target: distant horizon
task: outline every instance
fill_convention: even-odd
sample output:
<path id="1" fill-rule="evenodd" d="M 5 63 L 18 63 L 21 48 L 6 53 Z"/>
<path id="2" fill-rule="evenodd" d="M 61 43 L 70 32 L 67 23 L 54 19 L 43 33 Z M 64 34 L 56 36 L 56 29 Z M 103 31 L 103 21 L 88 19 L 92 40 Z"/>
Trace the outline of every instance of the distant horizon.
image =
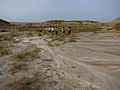
<path id="1" fill-rule="evenodd" d="M 93 21 L 106 23 L 107 22 L 111 22 L 111 21 L 116 19 L 119 18 L 120 18 L 120 17 L 116 17 L 118 18 L 115 18 L 109 21 L 100 21 L 89 19 L 68 19 L 70 20 L 66 19 L 68 20 L 62 19 L 54 19 L 42 21 L 11 21 L 4 19 L 0 18 L 1 19 L 9 22 L 18 23 L 39 23 L 53 20 L 58 20 L 71 21 Z"/>
<path id="2" fill-rule="evenodd" d="M 100 22 L 109 22 L 119 17 L 120 17 L 120 0 L 0 0 L 0 18 L 11 22 L 42 22 L 50 20 L 92 20 Z"/>

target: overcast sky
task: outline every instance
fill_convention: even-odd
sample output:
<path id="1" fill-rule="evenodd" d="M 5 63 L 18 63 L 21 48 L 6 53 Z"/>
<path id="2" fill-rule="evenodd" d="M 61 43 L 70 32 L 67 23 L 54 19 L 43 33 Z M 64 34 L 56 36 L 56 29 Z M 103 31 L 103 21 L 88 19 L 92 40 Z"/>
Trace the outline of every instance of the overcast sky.
<path id="1" fill-rule="evenodd" d="M 120 17 L 120 0 L 0 0 L 0 18 L 3 19 L 10 21 L 29 22 L 39 22 L 53 19 L 57 19 L 74 20 L 90 20 L 105 21 L 110 21 L 113 19 Z"/>

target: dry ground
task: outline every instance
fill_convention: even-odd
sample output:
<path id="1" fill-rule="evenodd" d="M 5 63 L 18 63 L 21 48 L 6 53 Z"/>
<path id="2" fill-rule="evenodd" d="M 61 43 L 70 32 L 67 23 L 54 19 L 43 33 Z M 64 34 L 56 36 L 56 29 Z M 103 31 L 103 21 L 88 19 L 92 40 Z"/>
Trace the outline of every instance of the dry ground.
<path id="1" fill-rule="evenodd" d="M 73 35 L 63 38 L 65 39 L 60 39 L 63 37 L 56 38 L 58 37 L 52 37 L 44 35 L 43 36 L 29 37 L 25 37 L 17 38 L 18 43 L 13 43 L 8 47 L 6 47 L 13 51 L 12 52 L 12 53 L 2 56 L 0 56 L 0 89 L 3 90 L 120 90 L 120 34 L 118 33 L 108 32 L 100 33 L 87 32 L 83 32 Z"/>

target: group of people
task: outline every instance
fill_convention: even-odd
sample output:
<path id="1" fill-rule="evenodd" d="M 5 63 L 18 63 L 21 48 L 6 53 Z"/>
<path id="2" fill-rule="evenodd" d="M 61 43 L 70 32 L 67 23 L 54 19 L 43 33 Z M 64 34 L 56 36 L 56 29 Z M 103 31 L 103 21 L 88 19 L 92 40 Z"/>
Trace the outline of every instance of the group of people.
<path id="1" fill-rule="evenodd" d="M 57 36 L 59 31 L 60 31 L 65 34 L 67 32 L 68 35 L 72 34 L 71 33 L 71 27 L 70 26 L 66 29 L 65 27 L 61 27 L 61 29 L 55 28 L 57 27 L 51 26 L 53 27 L 50 27 L 48 31 L 49 31 L 49 34 L 50 32 L 53 36 L 54 32 Z"/>

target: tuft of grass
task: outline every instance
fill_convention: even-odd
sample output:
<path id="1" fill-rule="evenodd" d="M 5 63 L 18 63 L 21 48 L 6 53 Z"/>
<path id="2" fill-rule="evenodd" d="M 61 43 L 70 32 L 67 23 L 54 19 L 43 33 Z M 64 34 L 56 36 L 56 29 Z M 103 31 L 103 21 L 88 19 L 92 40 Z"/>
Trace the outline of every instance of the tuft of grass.
<path id="1" fill-rule="evenodd" d="M 0 56 L 8 55 L 12 54 L 12 50 L 9 50 L 7 45 L 0 45 Z"/>
<path id="2" fill-rule="evenodd" d="M 31 37 L 38 36 L 42 36 L 42 32 L 41 32 L 37 30 L 30 30 L 28 31 L 24 31 L 25 36 Z"/>
<path id="3" fill-rule="evenodd" d="M 29 50 L 27 50 L 17 53 L 16 53 L 13 55 L 16 60 L 19 61 L 26 61 L 31 60 L 38 57 L 39 55 L 39 53 L 40 49 L 36 47 L 33 48 Z"/>
<path id="4" fill-rule="evenodd" d="M 26 77 L 25 76 L 17 80 L 10 80 L 7 82 L 5 84 L 2 90 L 32 90 L 31 85 L 35 83 L 36 81 L 37 83 L 37 79 Z M 37 88 L 37 90 L 38 90 L 38 89 Z"/>
<path id="5" fill-rule="evenodd" d="M 16 63 L 12 63 L 11 66 L 10 70 L 9 71 L 13 74 L 20 71 L 25 70 L 26 70 L 27 66 L 25 63 L 19 62 L 14 62 Z"/>
<path id="6" fill-rule="evenodd" d="M 8 46 L 4 45 L 0 45 L 0 51 L 6 48 Z"/>
<path id="7" fill-rule="evenodd" d="M 0 41 L 14 41 L 15 36 L 16 37 L 20 37 L 21 33 L 15 32 L 12 32 L 8 33 L 0 35 Z"/>
<path id="8" fill-rule="evenodd" d="M 13 39 L 13 38 L 10 33 L 8 33 L 6 34 L 0 35 L 0 41 L 9 41 Z"/>
<path id="9" fill-rule="evenodd" d="M 12 54 L 12 51 L 8 49 L 3 49 L 5 50 L 0 51 L 0 56 L 8 55 Z"/>

